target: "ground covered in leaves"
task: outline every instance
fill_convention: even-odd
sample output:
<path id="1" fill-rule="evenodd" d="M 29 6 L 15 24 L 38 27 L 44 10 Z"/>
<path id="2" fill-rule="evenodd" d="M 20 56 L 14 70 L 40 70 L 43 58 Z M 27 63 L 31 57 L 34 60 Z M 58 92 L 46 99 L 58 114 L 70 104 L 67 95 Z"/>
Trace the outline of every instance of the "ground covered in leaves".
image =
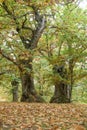
<path id="1" fill-rule="evenodd" d="M 86 130 L 87 128 L 87 105 L 83 104 L 48 104 L 30 103 L 0 103 L 0 130 Z"/>

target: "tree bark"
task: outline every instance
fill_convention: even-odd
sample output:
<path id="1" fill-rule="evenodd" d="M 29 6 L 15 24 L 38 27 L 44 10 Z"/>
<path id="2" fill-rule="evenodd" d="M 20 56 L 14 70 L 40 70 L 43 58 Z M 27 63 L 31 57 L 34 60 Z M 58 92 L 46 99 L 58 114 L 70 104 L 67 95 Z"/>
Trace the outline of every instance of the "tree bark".
<path id="1" fill-rule="evenodd" d="M 70 90 L 70 86 L 61 82 L 57 84 L 55 84 L 55 89 L 54 94 L 50 101 L 50 103 L 70 103 L 71 102 L 70 95 L 71 91 Z"/>
<path id="2" fill-rule="evenodd" d="M 28 73 L 27 72 L 25 73 L 21 76 L 22 86 L 22 94 L 21 101 L 26 102 L 45 102 L 42 97 L 38 94 L 37 93 L 34 86 L 34 82 L 32 76 Z"/>
<path id="3" fill-rule="evenodd" d="M 18 102 L 18 81 L 14 80 L 11 82 L 13 88 L 12 89 L 13 101 L 14 102 Z"/>
<path id="4" fill-rule="evenodd" d="M 60 74 L 58 75 L 61 76 L 62 80 L 58 82 L 55 82 L 54 86 L 55 84 L 55 89 L 54 94 L 50 101 L 52 103 L 70 103 L 71 101 L 71 86 L 67 83 L 69 82 L 64 82 L 63 79 L 67 80 L 67 72 L 65 70 L 64 66 L 56 66 L 53 68 L 56 74 Z"/>
<path id="5" fill-rule="evenodd" d="M 26 65 L 23 67 L 26 67 L 25 70 L 24 69 L 21 73 L 21 77 L 22 89 L 22 94 L 21 101 L 24 102 L 45 102 L 43 98 L 36 92 L 34 85 L 33 70 L 32 66 L 31 62 L 32 64 L 32 59 L 26 60 L 23 59 L 23 61 L 21 61 L 23 65 L 24 64 Z M 26 69 L 26 68 L 29 69 L 29 73 Z"/>

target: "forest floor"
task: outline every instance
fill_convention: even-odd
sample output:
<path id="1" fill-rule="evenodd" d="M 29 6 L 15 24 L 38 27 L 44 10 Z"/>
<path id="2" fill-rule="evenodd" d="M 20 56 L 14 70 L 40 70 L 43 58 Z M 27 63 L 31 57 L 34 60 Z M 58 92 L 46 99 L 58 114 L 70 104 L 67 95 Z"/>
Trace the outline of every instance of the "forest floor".
<path id="1" fill-rule="evenodd" d="M 7 103 L 4 102 L 0 103 L 0 130 L 87 130 L 87 104 L 50 104 L 30 103 Z"/>

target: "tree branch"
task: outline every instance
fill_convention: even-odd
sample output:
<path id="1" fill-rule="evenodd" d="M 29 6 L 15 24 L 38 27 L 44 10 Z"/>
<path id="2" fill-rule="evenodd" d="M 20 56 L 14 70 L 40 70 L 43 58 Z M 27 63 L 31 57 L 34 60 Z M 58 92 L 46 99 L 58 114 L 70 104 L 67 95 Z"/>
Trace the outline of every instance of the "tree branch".
<path id="1" fill-rule="evenodd" d="M 0 47 L 0 53 L 2 56 L 3 57 L 10 61 L 17 66 L 20 65 L 15 61 L 14 60 L 14 59 L 9 56 L 2 51 Z"/>
<path id="2" fill-rule="evenodd" d="M 33 12 L 34 10 L 35 18 L 36 23 L 37 21 L 37 26 L 35 30 L 33 30 L 29 27 L 30 28 L 26 27 L 25 28 L 25 23 L 27 19 L 26 17 L 27 13 L 25 15 L 25 19 L 22 24 L 22 27 L 19 27 L 19 24 L 17 20 L 15 15 L 13 15 L 15 14 L 11 12 L 5 2 L 3 2 L 3 7 L 8 14 L 12 17 L 15 22 L 16 26 L 16 31 L 18 32 L 19 36 L 23 43 L 26 49 L 33 49 L 38 46 L 37 45 L 37 44 L 45 28 L 45 25 L 46 21 L 45 16 L 43 16 L 39 13 L 37 8 L 32 6 Z M 25 37 L 20 34 L 20 30 L 23 28 L 28 29 L 32 31 L 32 35 L 30 39 Z"/>
<path id="3" fill-rule="evenodd" d="M 44 15 L 41 20 L 42 21 L 38 21 L 41 23 L 39 23 L 37 28 L 34 33 L 34 35 L 31 40 L 31 45 L 30 49 L 35 49 L 33 48 L 37 47 L 37 44 L 45 28 L 45 25 L 46 21 Z"/>

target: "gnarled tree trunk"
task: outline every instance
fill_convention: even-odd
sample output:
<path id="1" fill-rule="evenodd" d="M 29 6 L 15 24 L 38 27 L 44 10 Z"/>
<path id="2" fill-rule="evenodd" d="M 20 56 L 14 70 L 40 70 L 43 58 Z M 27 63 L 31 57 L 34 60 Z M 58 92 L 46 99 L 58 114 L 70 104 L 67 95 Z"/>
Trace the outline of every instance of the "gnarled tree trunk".
<path id="1" fill-rule="evenodd" d="M 33 68 L 32 70 L 32 57 L 33 56 L 29 57 L 29 60 L 25 60 L 21 61 L 21 64 L 25 67 L 23 68 L 28 68 L 26 69 L 25 69 L 21 75 L 22 87 L 22 96 L 21 101 L 34 102 L 44 102 L 43 98 L 38 94 L 37 93 L 34 86 L 34 80 L 32 72 Z M 20 39 L 21 39 L 23 44 L 25 48 L 26 49 L 30 51 L 30 52 L 37 47 L 39 40 L 41 36 L 42 35 L 44 30 L 46 26 L 45 25 L 46 23 L 45 16 L 39 13 L 38 8 L 35 7 L 37 6 L 32 6 L 33 12 L 34 10 L 35 19 L 34 19 L 37 23 L 37 25 L 35 25 L 35 30 L 31 28 L 32 29 L 28 28 L 29 34 L 32 30 L 32 32 L 31 36 L 26 37 L 25 35 L 23 36 L 24 35 L 20 35 L 20 30 L 21 32 L 24 28 L 25 29 L 24 25 L 23 25 L 21 30 L 17 25 L 16 31 L 19 33 Z M 24 20 L 23 24 L 27 23 Z M 29 69 L 29 72 L 26 70 Z M 24 59 L 26 58 L 24 55 Z"/>
<path id="2" fill-rule="evenodd" d="M 56 66 L 52 69 L 54 69 L 54 73 L 59 74 L 57 75 L 61 76 L 62 79 L 58 82 L 55 82 L 54 86 L 55 84 L 55 89 L 54 94 L 50 101 L 52 103 L 70 103 L 71 101 L 71 87 L 68 83 L 63 81 L 63 79 L 67 80 L 67 73 L 64 68 L 64 66 Z"/>
<path id="3" fill-rule="evenodd" d="M 22 90 L 22 94 L 21 101 L 26 102 L 45 102 L 43 98 L 37 93 L 34 86 L 33 72 L 32 63 L 31 65 L 32 61 L 32 58 L 28 60 L 23 59 L 21 62 L 22 62 L 22 66 L 24 63 L 24 68 L 26 68 L 22 71 L 24 72 L 21 72 L 21 76 Z M 27 70 L 28 68 L 29 70 L 30 71 Z"/>
<path id="4" fill-rule="evenodd" d="M 70 103 L 71 102 L 70 95 L 71 91 L 70 90 L 70 86 L 61 82 L 57 84 L 55 84 L 55 89 L 54 94 L 50 101 L 52 103 Z"/>
<path id="5" fill-rule="evenodd" d="M 30 74 L 26 72 L 27 73 L 25 73 L 21 76 L 22 86 L 22 94 L 21 101 L 30 102 L 45 102 L 41 96 L 37 94 L 37 93 L 34 86 L 34 82 L 32 77 L 31 74 Z"/>

